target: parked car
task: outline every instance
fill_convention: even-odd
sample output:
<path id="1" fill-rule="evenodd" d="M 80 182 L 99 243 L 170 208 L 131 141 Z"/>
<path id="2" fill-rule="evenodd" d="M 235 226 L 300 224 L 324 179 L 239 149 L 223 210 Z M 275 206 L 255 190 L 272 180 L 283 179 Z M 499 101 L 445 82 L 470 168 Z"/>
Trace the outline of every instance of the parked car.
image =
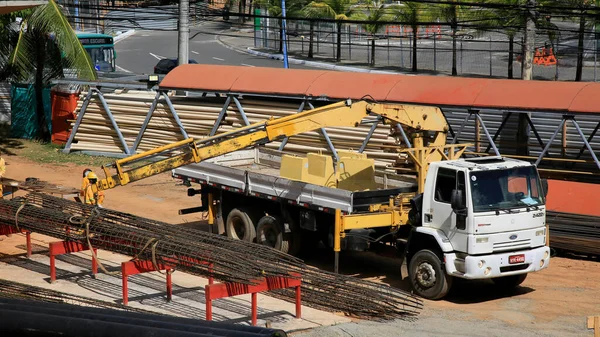
<path id="1" fill-rule="evenodd" d="M 154 70 L 154 74 L 167 74 L 176 67 L 178 66 L 178 59 L 172 58 L 168 58 L 166 59 L 162 59 L 155 65 Z M 192 59 L 191 59 L 187 62 L 190 64 L 198 64 L 198 62 Z"/>

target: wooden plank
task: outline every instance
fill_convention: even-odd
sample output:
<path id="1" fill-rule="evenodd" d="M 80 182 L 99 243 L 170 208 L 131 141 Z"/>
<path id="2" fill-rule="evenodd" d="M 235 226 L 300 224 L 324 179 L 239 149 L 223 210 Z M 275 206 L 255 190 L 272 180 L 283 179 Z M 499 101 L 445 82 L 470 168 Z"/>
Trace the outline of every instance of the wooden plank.
<path id="1" fill-rule="evenodd" d="M 592 329 L 594 326 L 594 317 L 592 316 L 588 316 L 587 319 L 587 327 L 588 329 Z"/>
<path id="2" fill-rule="evenodd" d="M 600 337 L 600 316 L 596 316 L 595 318 L 594 316 L 594 337 Z"/>

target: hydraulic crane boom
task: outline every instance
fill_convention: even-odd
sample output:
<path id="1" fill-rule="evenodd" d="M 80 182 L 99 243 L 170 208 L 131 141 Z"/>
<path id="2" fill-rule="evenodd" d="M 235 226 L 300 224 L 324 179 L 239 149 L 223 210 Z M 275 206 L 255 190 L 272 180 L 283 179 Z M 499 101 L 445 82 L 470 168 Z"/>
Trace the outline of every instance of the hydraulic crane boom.
<path id="1" fill-rule="evenodd" d="M 441 146 L 445 145 L 448 126 L 444 116 L 439 108 L 434 107 L 394 104 L 381 104 L 362 101 L 354 102 L 347 100 L 342 102 L 332 104 L 281 118 L 273 119 L 243 127 L 239 129 L 197 141 L 191 138 L 122 159 L 103 167 L 106 178 L 99 181 L 98 187 L 102 190 L 112 188 L 149 177 L 172 169 L 194 163 L 249 147 L 268 143 L 284 137 L 288 137 L 326 127 L 354 127 L 359 125 L 364 118 L 370 115 L 380 116 L 387 123 L 397 123 L 414 131 L 418 134 L 423 131 L 436 132 L 432 145 Z M 162 160 L 127 170 L 123 170 L 123 165 L 167 154 L 176 151 L 180 153 Z M 118 171 L 114 174 L 109 173 L 108 167 L 113 167 Z"/>

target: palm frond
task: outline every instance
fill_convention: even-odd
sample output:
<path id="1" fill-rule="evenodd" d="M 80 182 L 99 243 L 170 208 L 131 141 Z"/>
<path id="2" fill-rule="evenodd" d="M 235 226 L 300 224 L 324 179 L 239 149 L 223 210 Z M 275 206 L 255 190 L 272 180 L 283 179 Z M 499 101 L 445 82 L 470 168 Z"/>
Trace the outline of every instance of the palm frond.
<path id="1" fill-rule="evenodd" d="M 29 20 L 29 24 L 41 32 L 46 32 L 49 36 L 53 36 L 56 44 L 61 51 L 65 68 L 72 68 L 78 70 L 78 77 L 81 79 L 93 80 L 97 78 L 96 72 L 94 68 L 94 65 L 89 56 L 81 44 L 72 28 L 69 24 L 64 14 L 54 0 L 49 0 L 47 5 L 42 6 L 33 13 Z"/>

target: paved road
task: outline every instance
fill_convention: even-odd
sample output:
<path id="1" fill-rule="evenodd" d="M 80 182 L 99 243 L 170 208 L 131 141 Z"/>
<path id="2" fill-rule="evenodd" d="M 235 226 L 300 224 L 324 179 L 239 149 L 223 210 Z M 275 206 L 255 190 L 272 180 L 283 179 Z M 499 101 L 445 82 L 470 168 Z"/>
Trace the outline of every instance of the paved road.
<path id="1" fill-rule="evenodd" d="M 173 31 L 164 32 L 156 31 L 137 31 L 134 35 L 116 43 L 117 63 L 120 71 L 126 71 L 141 74 L 153 73 L 153 68 L 161 58 L 177 58 L 177 32 Z M 203 64 L 237 65 L 267 67 L 283 67 L 283 62 L 250 55 L 230 49 L 219 42 L 217 33 L 229 27 L 219 23 L 209 22 L 191 30 L 189 47 L 190 51 L 189 58 Z M 294 65 L 293 68 L 304 69 L 312 69 L 308 67 Z"/>

